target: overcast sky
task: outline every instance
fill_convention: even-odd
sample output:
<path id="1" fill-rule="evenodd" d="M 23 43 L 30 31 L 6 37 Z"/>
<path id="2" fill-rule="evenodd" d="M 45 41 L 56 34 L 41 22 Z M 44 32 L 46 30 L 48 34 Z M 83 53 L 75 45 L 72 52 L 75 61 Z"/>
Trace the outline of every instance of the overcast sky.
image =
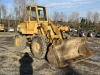
<path id="1" fill-rule="evenodd" d="M 100 14 L 100 0 L 39 0 L 37 1 L 39 5 L 41 5 L 45 6 L 49 9 L 51 10 L 49 11 L 48 9 L 48 12 L 50 12 L 50 15 L 51 17 L 55 11 L 59 12 L 63 12 L 68 16 L 74 11 L 75 12 L 79 12 L 80 16 L 85 16 L 88 11 L 94 11 L 92 12 L 98 11 Z M 13 0 L 0 0 L 0 3 L 6 3 L 9 9 L 12 8 L 14 7 L 12 7 L 13 5 Z"/>

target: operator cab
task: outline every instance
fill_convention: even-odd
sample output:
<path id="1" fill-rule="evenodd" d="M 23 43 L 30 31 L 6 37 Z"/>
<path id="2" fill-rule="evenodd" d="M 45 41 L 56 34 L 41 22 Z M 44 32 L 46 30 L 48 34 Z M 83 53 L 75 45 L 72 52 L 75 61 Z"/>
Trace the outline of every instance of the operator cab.
<path id="1" fill-rule="evenodd" d="M 42 6 L 29 6 L 27 7 L 26 7 L 25 20 L 23 21 L 47 21 L 48 19 L 46 11 L 46 8 Z"/>

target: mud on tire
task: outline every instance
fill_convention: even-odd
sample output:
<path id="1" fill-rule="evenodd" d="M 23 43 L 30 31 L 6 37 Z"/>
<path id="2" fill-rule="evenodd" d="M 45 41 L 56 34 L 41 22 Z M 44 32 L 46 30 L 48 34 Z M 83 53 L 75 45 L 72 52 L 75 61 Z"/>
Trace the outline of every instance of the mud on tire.
<path id="1" fill-rule="evenodd" d="M 25 49 L 26 45 L 26 41 L 27 41 L 25 37 L 26 36 L 19 35 L 21 34 L 16 34 L 14 38 L 14 45 L 16 50 L 21 50 Z"/>
<path id="2" fill-rule="evenodd" d="M 38 59 L 44 59 L 47 51 L 47 45 L 46 41 L 47 43 L 46 37 L 45 37 L 41 35 L 36 35 L 32 38 L 31 49 L 32 55 Z"/>

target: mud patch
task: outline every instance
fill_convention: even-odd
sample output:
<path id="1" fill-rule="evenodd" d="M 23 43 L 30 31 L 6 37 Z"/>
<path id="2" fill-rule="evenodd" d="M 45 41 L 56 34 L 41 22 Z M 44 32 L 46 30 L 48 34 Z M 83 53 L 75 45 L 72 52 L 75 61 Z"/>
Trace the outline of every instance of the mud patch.
<path id="1" fill-rule="evenodd" d="M 57 69 L 53 68 L 53 66 L 48 65 L 48 63 L 44 60 L 38 60 L 32 57 L 33 56 L 29 53 L 25 53 L 31 50 L 28 48 L 24 50 L 20 51 L 15 50 L 15 48 L 13 47 L 10 48 L 11 45 L 13 45 L 12 43 L 14 42 L 11 40 L 14 40 L 10 38 L 6 38 L 2 37 L 4 38 L 0 38 L 0 75 L 26 75 L 24 74 L 31 75 L 100 75 L 100 61 L 97 60 L 100 60 L 99 58 L 100 52 L 100 44 L 98 44 L 98 43 L 100 40 L 98 39 L 93 40 L 89 41 L 92 43 L 89 43 L 90 48 L 94 50 L 92 50 L 94 54 L 95 55 L 97 56 L 94 56 L 90 59 L 94 62 L 98 62 L 97 63 L 93 63 L 85 62 L 83 61 L 74 65 L 66 67 L 61 69 Z M 97 43 L 95 43 L 96 41 Z"/>
<path id="2" fill-rule="evenodd" d="M 59 69 L 61 70 L 54 75 L 83 75 L 78 71 L 73 68 L 75 67 L 69 66 L 66 67 L 61 69 Z"/>
<path id="3" fill-rule="evenodd" d="M 90 59 L 90 60 L 98 62 L 100 62 L 100 55 L 93 55 Z"/>
<path id="4" fill-rule="evenodd" d="M 18 58 L 14 57 L 12 57 L 13 61 L 18 61 Z"/>
<path id="5" fill-rule="evenodd" d="M 2 62 L 8 58 L 7 56 L 0 56 L 0 62 Z"/>

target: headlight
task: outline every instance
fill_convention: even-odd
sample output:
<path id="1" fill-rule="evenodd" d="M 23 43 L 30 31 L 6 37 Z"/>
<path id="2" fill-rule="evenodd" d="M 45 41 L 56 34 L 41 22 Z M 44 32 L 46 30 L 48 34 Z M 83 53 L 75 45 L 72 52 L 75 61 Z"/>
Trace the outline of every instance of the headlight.
<path id="1" fill-rule="evenodd" d="M 40 25 L 39 23 L 37 28 L 40 29 L 42 27 L 41 23 Z"/>
<path id="2" fill-rule="evenodd" d="M 38 27 L 41 27 L 41 24 L 38 24 Z"/>

